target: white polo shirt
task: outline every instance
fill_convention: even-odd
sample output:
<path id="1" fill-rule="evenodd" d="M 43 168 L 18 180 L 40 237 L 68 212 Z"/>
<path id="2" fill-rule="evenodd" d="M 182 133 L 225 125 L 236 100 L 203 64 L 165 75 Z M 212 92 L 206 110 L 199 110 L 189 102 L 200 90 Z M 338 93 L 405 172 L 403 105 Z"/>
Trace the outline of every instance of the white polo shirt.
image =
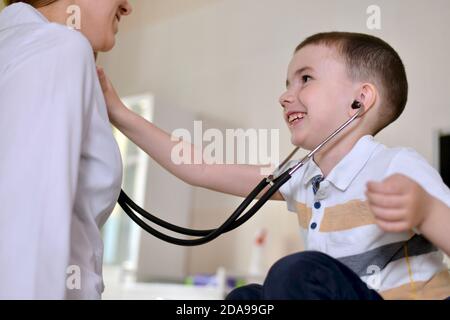
<path id="1" fill-rule="evenodd" d="M 314 194 L 312 186 L 313 177 L 322 175 L 320 168 L 311 160 L 292 177 L 280 190 L 287 203 L 288 209 L 298 214 L 301 232 L 307 250 L 320 251 L 344 263 L 372 288 L 376 290 L 386 299 L 444 299 L 450 296 L 450 275 L 443 261 L 443 254 L 432 244 L 422 236 L 413 232 L 387 233 L 377 226 L 368 206 L 365 195 L 367 181 L 380 181 L 395 173 L 404 174 L 418 183 L 429 193 L 450 206 L 450 190 L 443 182 L 437 171 L 429 165 L 425 159 L 412 149 L 402 148 L 389 148 L 375 141 L 372 136 L 364 136 L 320 184 L 319 190 Z"/>

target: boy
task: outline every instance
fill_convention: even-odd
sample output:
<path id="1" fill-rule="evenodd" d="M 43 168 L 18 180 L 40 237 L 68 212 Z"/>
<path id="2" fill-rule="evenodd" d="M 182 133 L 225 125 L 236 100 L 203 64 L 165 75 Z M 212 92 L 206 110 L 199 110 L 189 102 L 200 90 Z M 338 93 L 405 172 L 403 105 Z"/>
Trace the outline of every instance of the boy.
<path id="1" fill-rule="evenodd" d="M 398 118 L 403 111 L 407 100 L 408 86 L 404 66 L 398 54 L 387 43 L 373 36 L 353 33 L 333 32 L 313 35 L 298 46 L 288 68 L 287 89 L 280 99 L 284 117 L 291 132 L 293 144 L 309 150 L 313 149 L 356 112 L 350 107 L 355 99 L 363 104 L 365 112 L 311 160 L 274 196 L 273 200 L 285 200 L 290 211 L 297 212 L 308 251 L 283 258 L 272 267 L 263 286 L 253 285 L 242 287 L 232 292 L 228 299 L 377 299 L 424 298 L 443 299 L 450 296 L 450 276 L 443 263 L 443 254 L 420 233 L 420 221 L 408 227 L 417 231 L 403 230 L 392 232 L 383 230 L 384 225 L 371 212 L 364 192 L 369 181 L 382 179 L 396 173 L 410 176 L 432 195 L 450 205 L 450 191 L 443 183 L 440 177 L 423 158 L 413 151 L 401 148 L 389 149 L 373 140 L 373 136 Z M 259 166 L 227 165 L 175 165 L 170 158 L 172 148 L 178 143 L 171 140 L 169 135 L 128 110 L 121 102 L 111 85 L 100 70 L 100 78 L 113 124 L 166 169 L 189 184 L 239 196 L 246 196 L 261 179 Z M 441 239 L 442 235 L 437 233 L 435 237 Z"/>

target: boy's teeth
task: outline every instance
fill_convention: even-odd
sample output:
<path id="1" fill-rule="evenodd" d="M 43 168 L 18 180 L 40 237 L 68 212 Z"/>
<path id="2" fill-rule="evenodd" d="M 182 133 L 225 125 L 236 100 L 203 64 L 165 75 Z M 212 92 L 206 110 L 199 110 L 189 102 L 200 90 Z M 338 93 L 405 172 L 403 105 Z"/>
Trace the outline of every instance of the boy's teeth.
<path id="1" fill-rule="evenodd" d="M 291 122 L 292 122 L 297 119 L 301 119 L 303 118 L 305 114 L 303 113 L 293 113 L 295 114 L 291 114 L 289 117 L 288 121 Z"/>

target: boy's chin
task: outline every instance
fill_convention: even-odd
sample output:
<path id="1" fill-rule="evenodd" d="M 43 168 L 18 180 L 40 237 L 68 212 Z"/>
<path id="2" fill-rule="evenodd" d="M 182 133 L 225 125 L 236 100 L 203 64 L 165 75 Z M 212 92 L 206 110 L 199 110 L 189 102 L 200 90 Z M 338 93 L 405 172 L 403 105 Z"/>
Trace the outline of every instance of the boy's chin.
<path id="1" fill-rule="evenodd" d="M 313 146 L 312 148 L 309 143 L 308 144 L 305 138 L 306 137 L 301 137 L 293 135 L 291 137 L 291 142 L 294 146 L 299 147 L 303 149 L 310 150 L 312 150 Z"/>

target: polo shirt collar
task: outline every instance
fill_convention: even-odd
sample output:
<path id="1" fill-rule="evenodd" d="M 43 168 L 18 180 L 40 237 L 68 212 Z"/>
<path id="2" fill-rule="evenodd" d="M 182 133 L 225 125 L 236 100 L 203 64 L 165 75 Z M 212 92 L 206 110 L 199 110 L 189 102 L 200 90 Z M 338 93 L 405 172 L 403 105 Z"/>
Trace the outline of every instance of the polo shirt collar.
<path id="1" fill-rule="evenodd" d="M 379 143 L 374 140 L 373 136 L 367 135 L 361 138 L 347 155 L 336 165 L 325 179 L 330 182 L 336 187 L 342 191 L 346 190 L 357 175 L 365 166 L 375 150 Z M 313 159 L 308 162 L 303 181 L 306 186 L 316 175 L 324 175 Z"/>

